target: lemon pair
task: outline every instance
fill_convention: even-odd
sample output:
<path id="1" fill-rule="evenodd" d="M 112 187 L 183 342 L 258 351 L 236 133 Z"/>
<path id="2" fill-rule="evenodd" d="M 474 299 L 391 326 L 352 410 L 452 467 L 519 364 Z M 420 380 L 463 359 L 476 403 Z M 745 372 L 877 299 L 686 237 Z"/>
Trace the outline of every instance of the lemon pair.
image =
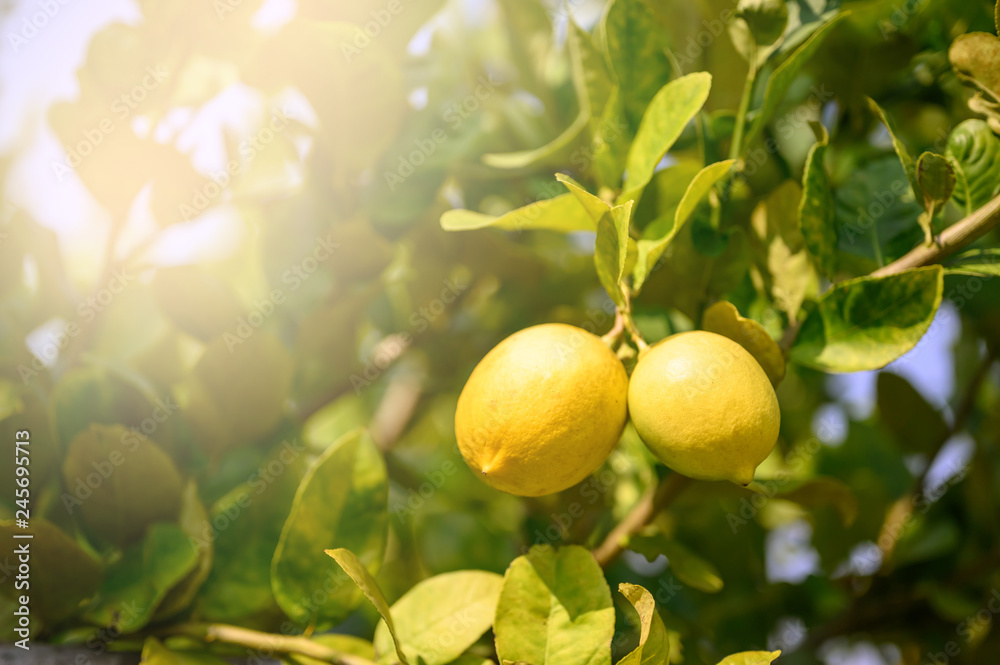
<path id="1" fill-rule="evenodd" d="M 521 330 L 495 346 L 474 369 L 458 400 L 455 425 L 459 448 L 468 465 L 490 486 L 520 496 L 538 496 L 562 491 L 586 479 L 607 458 L 618 441 L 629 416 L 642 440 L 658 458 L 677 472 L 694 478 L 750 484 L 755 470 L 776 444 L 780 420 L 777 398 L 767 376 L 755 359 L 740 344 L 715 333 L 697 331 L 673 335 L 642 351 L 630 380 L 618 356 L 598 337 L 580 328 L 563 324 L 544 324 Z"/>

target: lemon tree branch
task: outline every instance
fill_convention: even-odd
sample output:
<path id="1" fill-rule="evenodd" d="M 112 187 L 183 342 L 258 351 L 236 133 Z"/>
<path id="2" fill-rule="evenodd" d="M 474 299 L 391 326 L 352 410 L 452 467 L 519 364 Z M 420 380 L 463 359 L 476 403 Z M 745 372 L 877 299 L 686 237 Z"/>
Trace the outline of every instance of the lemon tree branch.
<path id="1" fill-rule="evenodd" d="M 660 480 L 656 486 L 650 488 L 621 522 L 617 524 L 598 547 L 593 550 L 594 557 L 602 567 L 606 567 L 618 557 L 627 546 L 629 539 L 654 519 L 656 515 L 669 506 L 692 481 L 687 477 L 676 473 L 672 473 Z"/>
<path id="2" fill-rule="evenodd" d="M 224 624 L 189 623 L 179 625 L 166 630 L 160 635 L 185 636 L 209 643 L 216 642 L 241 646 L 264 653 L 297 654 L 335 665 L 376 665 L 371 661 L 365 658 L 341 652 L 301 636 L 291 636 L 267 633 Z"/>

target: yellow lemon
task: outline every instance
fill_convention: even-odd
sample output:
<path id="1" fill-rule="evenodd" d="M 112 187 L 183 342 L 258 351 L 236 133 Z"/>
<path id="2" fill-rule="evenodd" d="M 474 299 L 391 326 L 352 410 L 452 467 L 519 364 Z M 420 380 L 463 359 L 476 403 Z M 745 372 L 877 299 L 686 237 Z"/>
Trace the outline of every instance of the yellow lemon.
<path id="1" fill-rule="evenodd" d="M 736 342 L 715 333 L 696 331 L 671 336 L 645 350 L 640 356 L 629 383 L 628 400 L 630 416 L 639 435 L 656 456 L 677 472 L 695 478 L 709 480 L 728 480 L 745 485 L 753 480 L 756 467 L 767 457 L 776 443 L 780 422 L 778 401 L 767 375 L 751 354 Z"/>
<path id="2" fill-rule="evenodd" d="M 607 458 L 621 436 L 627 417 L 627 375 L 620 360 L 598 337 L 579 328 L 562 324 L 543 324 L 519 331 L 493 348 L 474 369 L 458 400 L 455 423 L 459 449 L 470 468 L 492 487 L 520 496 L 538 496 L 562 491 L 584 480 Z"/>

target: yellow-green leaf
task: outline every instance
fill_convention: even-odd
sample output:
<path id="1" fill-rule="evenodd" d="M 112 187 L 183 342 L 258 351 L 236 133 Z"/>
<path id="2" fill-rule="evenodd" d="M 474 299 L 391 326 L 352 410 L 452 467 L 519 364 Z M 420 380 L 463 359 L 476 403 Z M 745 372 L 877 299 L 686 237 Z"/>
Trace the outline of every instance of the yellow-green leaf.
<path id="1" fill-rule="evenodd" d="M 761 324 L 754 320 L 743 317 L 732 303 L 720 301 L 707 309 L 703 316 L 702 326 L 704 330 L 717 333 L 735 341 L 745 348 L 758 362 L 764 370 L 773 385 L 777 385 L 785 376 L 785 362 L 780 347 L 770 336 Z"/>
<path id="2" fill-rule="evenodd" d="M 834 27 L 851 12 L 846 11 L 838 14 L 818 29 L 777 67 L 768 79 L 765 90 L 763 103 L 746 137 L 745 145 L 751 145 L 774 115 L 782 103 L 786 101 L 788 91 L 805 65 L 810 60 L 824 40 Z"/>
<path id="3" fill-rule="evenodd" d="M 627 260 L 630 239 L 629 232 L 633 202 L 629 201 L 611 209 L 598 221 L 594 257 L 596 270 L 600 281 L 611 298 L 620 307 L 624 307 L 626 303 L 622 281 Z"/>
<path id="4" fill-rule="evenodd" d="M 791 359 L 797 363 L 823 371 L 848 372 L 878 369 L 898 358 L 913 348 L 929 328 L 941 302 L 943 287 L 943 269 L 939 266 L 930 266 L 883 277 L 863 277 L 838 283 L 820 299 L 817 307 L 806 318 L 790 353 Z"/>
<path id="5" fill-rule="evenodd" d="M 323 551 L 329 546 L 350 549 L 373 573 L 381 565 L 387 534 L 387 513 L 388 489 L 384 459 L 366 430 L 354 430 L 334 442 L 312 465 L 300 484 L 272 560 L 271 586 L 278 604 L 294 621 L 328 627 L 344 619 L 361 600 L 355 589 L 340 583 L 323 595 L 321 602 L 313 602 L 314 591 L 329 581 L 329 569 Z"/>
<path id="6" fill-rule="evenodd" d="M 639 617 L 640 625 L 639 645 L 621 660 L 617 665 L 670 665 L 670 643 L 669 636 L 655 606 L 655 601 L 651 593 L 641 586 L 621 582 L 618 590 L 634 607 Z"/>
<path id="7" fill-rule="evenodd" d="M 343 548 L 325 549 L 325 553 L 336 561 L 372 604 L 381 616 L 391 637 L 397 655 L 401 662 L 405 664 L 409 662 L 402 648 L 396 633 L 395 626 L 389 606 L 382 591 L 364 563 L 348 549 Z"/>
<path id="8" fill-rule="evenodd" d="M 627 173 L 620 202 L 635 198 L 650 181 L 658 164 L 680 136 L 683 130 L 705 104 L 711 87 L 712 76 L 705 72 L 697 72 L 672 81 L 659 90 L 652 100 L 642 119 L 627 159 Z"/>
<path id="9" fill-rule="evenodd" d="M 753 651 L 743 652 L 731 655 L 721 661 L 716 665 L 769 665 L 781 655 L 781 650 L 771 652 L 761 651 Z"/>
<path id="10" fill-rule="evenodd" d="M 496 650 L 501 661 L 522 661 L 536 665 L 611 665 L 611 640 L 614 634 L 615 614 L 609 589 L 601 569 L 589 551 L 579 546 L 569 546 L 555 550 L 549 546 L 534 546 L 529 553 L 514 560 L 505 574 L 495 619 Z"/>
<path id="11" fill-rule="evenodd" d="M 828 142 L 827 131 L 815 122 L 813 128 L 817 131 L 818 139 L 808 153 L 803 176 L 803 194 L 799 210 L 801 230 L 807 247 L 814 258 L 819 269 L 828 277 L 832 277 L 835 269 L 837 238 L 834 226 L 834 199 L 827 174 L 823 163 Z"/>
<path id="12" fill-rule="evenodd" d="M 493 227 L 511 231 L 532 230 L 550 230 L 563 232 L 582 231 L 593 231 L 597 228 L 594 222 L 572 194 L 563 194 L 553 198 L 540 200 L 499 216 L 494 216 L 463 209 L 449 210 L 442 215 L 440 222 L 442 229 L 449 231 L 462 231 Z"/>
<path id="13" fill-rule="evenodd" d="M 492 626 L 503 579 L 500 575 L 488 572 L 468 570 L 441 574 L 422 581 L 405 593 L 390 609 L 395 626 L 395 635 L 389 632 L 387 623 L 383 621 L 377 627 L 374 639 L 376 651 L 380 656 L 392 650 L 396 641 L 413 663 L 419 658 L 426 665 L 446 665 L 456 659 Z M 447 631 L 448 639 L 442 639 L 442 631 Z"/>

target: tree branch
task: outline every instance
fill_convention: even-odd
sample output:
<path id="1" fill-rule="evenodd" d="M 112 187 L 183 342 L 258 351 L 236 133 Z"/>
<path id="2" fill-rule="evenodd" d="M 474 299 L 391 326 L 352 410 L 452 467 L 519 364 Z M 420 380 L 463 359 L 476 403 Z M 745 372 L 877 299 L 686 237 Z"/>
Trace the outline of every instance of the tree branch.
<path id="1" fill-rule="evenodd" d="M 165 629 L 161 634 L 190 637 L 207 643 L 218 642 L 246 647 L 267 655 L 275 653 L 290 654 L 297 654 L 335 665 L 376 665 L 371 661 L 365 658 L 341 652 L 301 636 L 290 636 L 260 632 L 235 626 L 220 624 L 188 623 Z"/>
<path id="2" fill-rule="evenodd" d="M 881 277 L 900 273 L 909 269 L 936 263 L 956 251 L 978 239 L 1000 224 L 1000 195 L 970 215 L 946 229 L 932 246 L 920 245 L 892 263 L 871 273 L 871 277 Z"/>
<path id="3" fill-rule="evenodd" d="M 624 551 L 630 538 L 648 524 L 680 494 L 690 484 L 691 479 L 676 473 L 672 473 L 662 479 L 654 488 L 650 488 L 621 522 L 616 525 L 601 544 L 593 550 L 594 557 L 602 567 L 606 567 Z"/>

